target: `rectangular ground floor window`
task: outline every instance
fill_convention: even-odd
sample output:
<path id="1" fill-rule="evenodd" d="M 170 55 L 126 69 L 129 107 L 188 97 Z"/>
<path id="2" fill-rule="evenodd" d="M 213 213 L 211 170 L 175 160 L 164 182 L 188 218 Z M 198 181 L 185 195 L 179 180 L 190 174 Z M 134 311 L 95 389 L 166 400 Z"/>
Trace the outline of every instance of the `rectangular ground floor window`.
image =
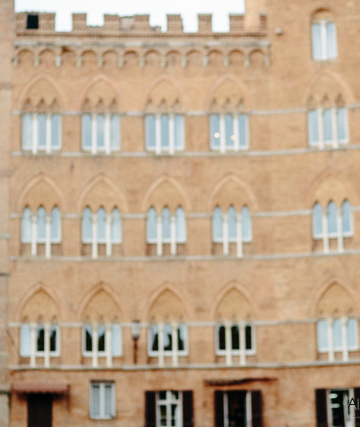
<path id="1" fill-rule="evenodd" d="M 357 427 L 359 424 L 360 411 L 358 409 L 358 403 L 360 400 L 360 388 L 344 388 L 342 389 L 316 389 L 316 405 L 317 427 Z"/>
<path id="2" fill-rule="evenodd" d="M 116 414 L 115 405 L 115 384 L 112 382 L 95 382 L 95 381 L 90 384 L 90 395 L 89 406 L 90 418 L 95 419 L 109 419 L 114 418 Z"/>
<path id="3" fill-rule="evenodd" d="M 146 405 L 145 422 L 145 427 L 193 427 L 193 391 L 187 391 L 160 390 L 162 391 L 147 391 L 145 394 Z"/>
<path id="4" fill-rule="evenodd" d="M 216 427 L 262 427 L 262 400 L 260 391 L 234 390 L 228 391 L 215 391 L 215 423 Z"/>

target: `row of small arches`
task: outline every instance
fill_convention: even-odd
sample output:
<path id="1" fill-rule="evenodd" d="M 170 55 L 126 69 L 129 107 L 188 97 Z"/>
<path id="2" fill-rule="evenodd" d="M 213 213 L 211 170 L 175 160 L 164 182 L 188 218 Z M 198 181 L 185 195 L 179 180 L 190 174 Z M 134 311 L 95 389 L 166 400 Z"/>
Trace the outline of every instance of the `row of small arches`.
<path id="1" fill-rule="evenodd" d="M 183 52 L 172 50 L 166 52 L 162 52 L 153 49 L 146 52 L 142 51 L 130 50 L 123 52 L 115 50 L 97 51 L 89 49 L 81 51 L 76 51 L 63 46 L 60 50 L 46 49 L 39 51 L 32 50 L 28 48 L 23 48 L 18 50 L 13 60 L 14 65 L 27 64 L 32 61 L 36 67 L 47 64 L 59 67 L 65 62 L 74 66 L 93 65 L 99 68 L 114 67 L 122 68 L 138 66 L 139 67 L 154 67 L 163 68 L 176 66 L 185 68 L 193 66 L 212 67 L 212 66 L 235 67 L 241 67 L 254 65 L 264 67 L 269 64 L 268 51 L 258 47 L 254 49 L 235 49 L 223 51 L 217 50 L 204 51 L 194 50 Z"/>

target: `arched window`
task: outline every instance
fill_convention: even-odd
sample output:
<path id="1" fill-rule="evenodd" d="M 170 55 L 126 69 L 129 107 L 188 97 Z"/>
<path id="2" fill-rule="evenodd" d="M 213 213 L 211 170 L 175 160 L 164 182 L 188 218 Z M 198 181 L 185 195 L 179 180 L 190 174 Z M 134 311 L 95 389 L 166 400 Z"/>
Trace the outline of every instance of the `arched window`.
<path id="1" fill-rule="evenodd" d="M 214 242 L 221 242 L 223 239 L 223 223 L 222 212 L 219 206 L 215 207 L 215 208 L 213 212 L 212 231 L 212 238 Z"/>
<path id="2" fill-rule="evenodd" d="M 311 26 L 312 38 L 312 55 L 314 60 L 322 61 L 337 58 L 337 40 L 336 27 L 335 23 L 328 19 L 320 18 L 314 18 Z"/>
<path id="3" fill-rule="evenodd" d="M 185 243 L 186 241 L 186 223 L 184 211 L 182 207 L 178 207 L 175 214 L 176 232 L 176 242 L 179 243 Z"/>
<path id="4" fill-rule="evenodd" d="M 313 236 L 315 239 L 318 238 L 322 238 L 323 234 L 323 215 L 322 208 L 320 204 L 321 203 L 315 203 L 313 210 L 312 220 Z"/>
<path id="5" fill-rule="evenodd" d="M 51 242 L 53 243 L 57 243 L 61 242 L 61 222 L 60 211 L 58 207 L 54 207 L 52 210 L 51 215 Z"/>
<path id="6" fill-rule="evenodd" d="M 121 227 L 121 223 L 120 214 L 117 208 L 112 209 L 111 218 L 111 239 L 112 243 L 121 243 L 122 239 Z"/>
<path id="7" fill-rule="evenodd" d="M 93 238 L 92 234 L 92 213 L 90 208 L 86 207 L 83 212 L 82 221 L 82 239 L 83 243 L 91 243 Z"/>
<path id="8" fill-rule="evenodd" d="M 148 352 L 149 356 L 157 357 L 166 356 L 173 356 L 175 351 L 178 356 L 187 355 L 188 350 L 187 327 L 183 324 L 176 325 L 176 330 L 174 324 L 163 323 L 159 324 L 153 324 L 148 327 Z M 162 330 L 162 340 L 159 339 L 159 330 Z M 173 339 L 175 334 L 175 344 Z M 161 343 L 163 347 L 159 347 Z"/>
<path id="9" fill-rule="evenodd" d="M 157 217 L 156 210 L 152 207 L 151 207 L 148 212 L 147 219 L 147 242 L 150 243 L 156 243 L 157 239 Z"/>
<path id="10" fill-rule="evenodd" d="M 46 212 L 45 210 L 42 206 L 38 208 L 37 215 L 37 242 L 40 243 L 45 243 L 46 239 Z"/>
<path id="11" fill-rule="evenodd" d="M 337 218 L 337 209 L 335 203 L 331 201 L 328 205 L 327 208 L 327 217 L 328 233 L 329 237 L 336 237 L 338 233 Z"/>
<path id="12" fill-rule="evenodd" d="M 23 212 L 22 218 L 21 229 L 21 241 L 24 243 L 31 243 L 32 239 L 32 215 L 31 211 L 29 207 L 26 207 Z"/>

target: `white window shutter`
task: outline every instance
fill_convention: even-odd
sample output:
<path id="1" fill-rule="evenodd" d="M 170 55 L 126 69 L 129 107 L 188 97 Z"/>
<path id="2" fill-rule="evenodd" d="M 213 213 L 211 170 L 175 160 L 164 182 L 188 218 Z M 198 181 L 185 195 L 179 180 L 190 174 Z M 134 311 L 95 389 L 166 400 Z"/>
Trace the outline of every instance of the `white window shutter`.
<path id="1" fill-rule="evenodd" d="M 317 333 L 318 351 L 327 351 L 329 347 L 328 338 L 328 328 L 327 321 L 325 320 L 319 320 L 317 323 Z"/>
<path id="2" fill-rule="evenodd" d="M 335 59 L 337 56 L 337 41 L 336 26 L 334 22 L 327 22 L 326 25 L 327 46 L 327 58 L 330 59 Z"/>
<path id="3" fill-rule="evenodd" d="M 25 150 L 30 150 L 32 149 L 33 141 L 33 119 L 32 114 L 24 114 L 22 118 L 22 149 Z"/>
<path id="4" fill-rule="evenodd" d="M 322 49 L 321 44 L 322 46 L 321 39 L 321 25 L 318 23 L 313 23 L 311 27 L 312 37 L 312 49 L 313 59 L 317 60 L 321 60 L 322 58 Z"/>
<path id="5" fill-rule="evenodd" d="M 111 116 L 110 123 L 110 142 L 111 150 L 116 151 L 120 150 L 121 143 L 120 138 L 121 140 L 121 126 L 120 117 L 118 114 L 114 114 Z"/>
<path id="6" fill-rule="evenodd" d="M 22 324 L 20 328 L 20 356 L 25 357 L 30 357 L 31 349 L 31 330 L 30 325 L 26 324 Z"/>
<path id="7" fill-rule="evenodd" d="M 116 324 L 113 324 L 111 328 L 111 350 L 112 356 L 118 357 L 122 355 L 122 342 L 121 329 L 120 325 Z"/>

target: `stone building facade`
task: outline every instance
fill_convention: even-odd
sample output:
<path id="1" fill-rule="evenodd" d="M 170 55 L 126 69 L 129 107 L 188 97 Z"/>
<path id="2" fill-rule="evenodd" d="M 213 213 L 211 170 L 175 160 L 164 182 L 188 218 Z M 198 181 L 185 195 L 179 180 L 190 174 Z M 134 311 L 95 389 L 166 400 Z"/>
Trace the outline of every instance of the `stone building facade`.
<path id="1" fill-rule="evenodd" d="M 1 206 L 1 305 L 8 281 L 7 345 L 2 331 L 0 362 L 8 365 L 8 378 L 0 377 L 10 388 L 10 426 L 155 426 L 242 427 L 359 426 L 355 403 L 360 394 L 360 382 L 355 373 L 360 362 L 359 331 L 360 302 L 357 266 L 360 259 L 360 171 L 356 159 L 360 157 L 360 85 L 358 75 L 360 58 L 355 46 L 360 28 L 360 4 L 349 0 L 255 1 L 247 5 L 247 15 L 231 15 L 229 33 L 213 33 L 210 15 L 199 15 L 198 33 L 184 33 L 180 15 L 168 15 L 166 32 L 150 26 L 148 15 L 125 17 L 105 15 L 103 27 L 88 27 L 85 14 L 74 14 L 72 32 L 55 32 L 53 13 L 13 13 L 11 0 L 1 1 L 1 26 L 15 25 L 1 41 L 3 72 L 0 82 L 1 134 L 1 187 L 6 196 Z"/>

